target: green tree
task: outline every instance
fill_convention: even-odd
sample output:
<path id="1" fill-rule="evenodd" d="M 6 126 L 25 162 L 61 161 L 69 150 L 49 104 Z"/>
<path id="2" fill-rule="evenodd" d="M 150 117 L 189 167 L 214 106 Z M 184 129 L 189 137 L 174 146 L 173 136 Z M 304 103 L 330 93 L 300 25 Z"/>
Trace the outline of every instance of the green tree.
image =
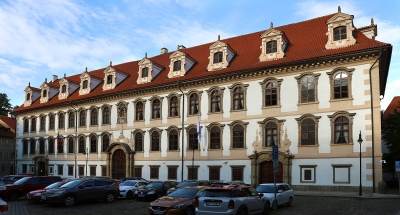
<path id="1" fill-rule="evenodd" d="M 9 101 L 11 100 L 9 99 L 8 98 L 7 94 L 3 93 L 0 93 L 0 115 L 7 116 L 9 111 L 13 110 L 12 109 L 12 107 Z"/>
<path id="2" fill-rule="evenodd" d="M 395 169 L 395 161 L 400 160 L 400 112 L 396 109 L 394 109 L 394 114 L 388 114 L 388 116 L 382 119 L 382 139 L 386 141 L 386 145 L 389 151 L 390 152 L 384 155 L 384 160 L 386 160 L 386 164 L 383 164 L 383 170 L 386 172 L 390 172 L 394 173 Z M 398 109 L 400 110 L 400 105 L 399 103 Z"/>

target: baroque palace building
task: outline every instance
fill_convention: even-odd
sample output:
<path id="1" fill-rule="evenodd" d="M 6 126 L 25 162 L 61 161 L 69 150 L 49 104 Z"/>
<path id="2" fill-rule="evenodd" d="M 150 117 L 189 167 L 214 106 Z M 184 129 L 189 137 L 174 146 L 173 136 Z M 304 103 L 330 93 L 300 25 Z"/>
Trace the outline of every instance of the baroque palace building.
<path id="1" fill-rule="evenodd" d="M 117 65 L 111 63 L 107 67 L 60 78 L 55 76 L 38 87 L 28 85 L 25 89 L 25 103 L 14 111 L 17 121 L 18 172 L 40 175 L 61 175 L 65 177 L 80 177 L 85 175 L 108 176 L 115 178 L 130 176 L 140 176 L 152 180 L 180 180 L 195 179 L 240 181 L 254 185 L 273 181 L 272 144 L 279 147 L 276 181 L 290 183 L 297 189 L 325 189 L 358 190 L 361 167 L 362 186 L 372 192 L 382 179 L 381 162 L 380 97 L 384 95 L 391 56 L 392 45 L 375 40 L 377 28 L 372 19 L 370 26 L 358 28 L 353 25 L 353 16 L 340 12 L 340 6 L 337 13 L 288 25 L 276 27 L 271 23 L 269 29 L 231 38 L 223 39 L 193 47 L 178 46 L 177 50 L 170 52 L 164 47 L 159 55 Z M 363 140 L 361 146 L 357 141 L 360 136 Z M 360 167 L 360 147 L 363 160 Z"/>

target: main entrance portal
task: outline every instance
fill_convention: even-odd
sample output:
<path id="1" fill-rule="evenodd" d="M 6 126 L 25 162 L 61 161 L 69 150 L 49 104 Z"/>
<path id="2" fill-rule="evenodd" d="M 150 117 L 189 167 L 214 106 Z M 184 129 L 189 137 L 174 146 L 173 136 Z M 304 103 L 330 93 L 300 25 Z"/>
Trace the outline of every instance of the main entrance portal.
<path id="1" fill-rule="evenodd" d="M 116 149 L 118 150 L 115 150 L 112 156 L 112 178 L 114 178 L 118 179 L 124 177 L 126 177 L 126 156 L 125 152 L 121 149 Z"/>
<path id="2" fill-rule="evenodd" d="M 272 161 L 267 161 L 260 164 L 260 175 L 259 182 L 262 183 L 272 183 L 274 182 L 273 163 Z M 278 168 L 279 170 L 280 171 L 276 173 L 276 183 L 282 183 L 283 181 L 283 168 L 282 163 L 279 162 Z"/>

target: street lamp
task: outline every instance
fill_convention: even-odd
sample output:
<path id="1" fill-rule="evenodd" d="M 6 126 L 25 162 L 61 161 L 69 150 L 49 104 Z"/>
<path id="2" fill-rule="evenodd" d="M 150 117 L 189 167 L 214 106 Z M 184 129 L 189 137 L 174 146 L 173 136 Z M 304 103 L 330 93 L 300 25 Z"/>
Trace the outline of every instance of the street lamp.
<path id="1" fill-rule="evenodd" d="M 181 173 L 181 182 L 183 181 L 183 177 L 184 159 L 184 100 L 184 94 L 180 87 L 180 83 L 178 80 L 177 85 L 178 89 L 181 91 L 182 95 L 182 115 L 181 119 L 182 123 L 182 130 L 181 151 L 182 162 Z"/>
<path id="2" fill-rule="evenodd" d="M 74 156 L 75 161 L 74 166 L 74 177 L 77 178 L 77 146 L 78 148 L 77 139 L 77 109 L 74 107 L 73 106 L 72 101 L 70 101 L 70 106 L 74 109 L 75 115 L 75 139 Z"/>
<path id="3" fill-rule="evenodd" d="M 86 164 L 85 168 L 86 168 L 85 176 L 87 176 L 87 172 L 88 158 L 88 146 L 85 151 L 84 149 L 83 155 L 84 154 L 86 158 Z"/>
<path id="4" fill-rule="evenodd" d="M 361 132 L 360 130 L 359 139 L 356 141 L 359 143 L 360 147 L 360 175 L 359 190 L 359 196 L 362 196 L 362 175 L 361 177 L 362 171 L 361 156 L 361 145 L 363 141 L 363 139 L 361 137 Z"/>

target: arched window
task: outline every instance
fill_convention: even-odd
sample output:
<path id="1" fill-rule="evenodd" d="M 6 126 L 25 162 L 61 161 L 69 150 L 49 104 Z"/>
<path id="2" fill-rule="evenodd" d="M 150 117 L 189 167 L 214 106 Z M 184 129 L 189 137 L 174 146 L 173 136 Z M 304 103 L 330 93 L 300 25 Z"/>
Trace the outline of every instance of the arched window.
<path id="1" fill-rule="evenodd" d="M 142 78 L 148 77 L 148 67 L 144 67 L 146 68 L 142 68 Z"/>
<path id="2" fill-rule="evenodd" d="M 178 98 L 176 96 L 172 96 L 170 99 L 170 114 L 169 112 L 170 117 L 178 116 Z"/>
<path id="3" fill-rule="evenodd" d="M 217 52 L 213 54 L 215 55 L 214 56 L 213 63 L 216 64 L 214 63 L 219 63 L 223 61 L 223 53 L 221 52 Z"/>
<path id="4" fill-rule="evenodd" d="M 136 120 L 141 121 L 139 120 L 143 120 L 143 102 L 140 101 L 136 103 L 136 111 L 135 116 Z"/>
<path id="5" fill-rule="evenodd" d="M 66 93 L 66 85 L 63 85 L 62 88 L 62 93 Z"/>
<path id="6" fill-rule="evenodd" d="M 86 112 L 85 110 L 81 110 L 80 113 L 80 122 L 79 120 L 80 125 L 78 125 L 82 127 L 86 126 Z"/>
<path id="7" fill-rule="evenodd" d="M 268 122 L 265 126 L 265 142 L 264 146 L 267 147 L 278 144 L 277 141 L 278 131 L 277 127 L 278 128 L 277 124 L 274 122 Z"/>
<path id="8" fill-rule="evenodd" d="M 110 144 L 110 140 L 108 135 L 106 133 L 104 136 L 103 134 L 102 142 L 103 142 L 102 144 L 103 148 L 102 152 L 105 152 L 107 148 L 108 148 Z"/>
<path id="9" fill-rule="evenodd" d="M 188 148 L 189 150 L 193 150 L 194 148 L 194 150 L 198 149 L 198 136 L 197 129 L 195 128 L 191 128 L 189 131 L 189 135 Z"/>
<path id="10" fill-rule="evenodd" d="M 112 80 L 113 75 L 108 75 L 107 78 L 107 84 L 112 84 L 113 81 Z"/>
<path id="11" fill-rule="evenodd" d="M 41 116 L 40 119 L 40 131 L 44 131 L 45 129 L 45 116 Z"/>
<path id="12" fill-rule="evenodd" d="M 311 76 L 305 76 L 301 81 L 301 101 L 302 103 L 313 102 L 315 101 L 315 82 L 313 77 Z"/>
<path id="13" fill-rule="evenodd" d="M 23 140 L 23 150 L 22 154 L 27 155 L 28 153 L 28 141 L 27 140 Z"/>
<path id="14" fill-rule="evenodd" d="M 334 41 L 342 40 L 343 39 L 347 39 L 347 37 L 346 26 L 340 26 L 333 29 L 334 30 L 333 35 L 334 37 Z"/>
<path id="15" fill-rule="evenodd" d="M 152 103 L 152 117 L 153 119 L 157 119 L 161 117 L 160 102 L 160 100 L 158 99 L 154 99 Z"/>
<path id="16" fill-rule="evenodd" d="M 334 79 L 334 99 L 348 98 L 348 78 L 347 73 L 343 72 L 338 72 L 340 73 L 335 74 Z"/>
<path id="17" fill-rule="evenodd" d="M 36 119 L 34 116 L 31 121 L 31 125 L 32 123 L 31 128 L 31 132 L 37 131 L 36 130 Z"/>
<path id="18" fill-rule="evenodd" d="M 49 138 L 48 140 L 48 144 L 49 150 L 48 148 L 49 154 L 53 154 L 55 152 L 54 148 L 55 150 L 55 146 L 54 139 L 53 138 Z"/>
<path id="19" fill-rule="evenodd" d="M 47 90 L 43 90 L 42 95 L 43 98 L 46 98 L 47 96 Z"/>
<path id="20" fill-rule="evenodd" d="M 181 69 L 181 60 L 176 60 L 178 61 L 174 61 L 173 70 L 174 71 L 180 71 Z"/>
<path id="21" fill-rule="evenodd" d="M 334 141 L 336 141 L 333 143 L 349 143 L 349 120 L 347 117 L 343 116 L 340 116 L 335 119 L 334 132 L 335 137 Z"/>
<path id="22" fill-rule="evenodd" d="M 172 129 L 169 133 L 169 150 L 178 150 L 178 133 L 176 129 Z"/>
<path id="23" fill-rule="evenodd" d="M 214 113 L 217 112 L 221 112 L 221 94 L 219 90 L 215 90 L 211 93 L 210 108 L 210 112 Z"/>
<path id="24" fill-rule="evenodd" d="M 266 50 L 267 55 L 269 53 L 273 53 L 277 52 L 277 41 L 275 40 L 273 41 L 267 42 L 266 47 L 267 45 Z"/>
<path id="25" fill-rule="evenodd" d="M 97 125 L 98 118 L 98 114 L 97 109 L 93 108 L 95 109 L 92 109 L 91 114 L 91 125 Z"/>
<path id="26" fill-rule="evenodd" d="M 70 111 L 69 113 L 68 126 L 70 128 L 74 128 L 75 126 L 75 116 L 74 112 Z"/>
<path id="27" fill-rule="evenodd" d="M 86 137 L 82 136 L 80 137 L 79 138 L 79 143 L 78 152 L 80 153 L 84 153 L 85 151 L 85 138 Z"/>
<path id="28" fill-rule="evenodd" d="M 28 132 L 29 130 L 29 120 L 28 119 L 24 119 L 24 130 L 23 128 L 24 132 Z"/>
<path id="29" fill-rule="evenodd" d="M 90 139 L 90 153 L 97 153 L 97 137 L 93 135 L 92 135 Z"/>
<path id="30" fill-rule="evenodd" d="M 35 154 L 36 150 L 36 141 L 33 139 L 31 139 L 30 142 L 30 154 Z"/>
<path id="31" fill-rule="evenodd" d="M 110 124 L 110 111 L 109 107 L 104 107 L 103 110 L 103 124 Z"/>
<path id="32" fill-rule="evenodd" d="M 64 128 L 65 124 L 65 120 L 64 115 L 65 114 L 61 113 L 59 115 L 59 128 L 62 128 L 60 129 Z"/>
<path id="33" fill-rule="evenodd" d="M 315 124 L 314 120 L 307 118 L 308 119 L 304 119 L 301 123 L 301 145 L 315 145 Z"/>
<path id="34" fill-rule="evenodd" d="M 190 95 L 189 106 L 190 104 L 189 114 L 193 115 L 194 114 L 198 114 L 199 112 L 199 98 L 198 94 L 194 93 Z"/>
<path id="35" fill-rule="evenodd" d="M 158 131 L 153 131 L 151 135 L 151 151 L 160 151 L 160 135 Z"/>
<path id="36" fill-rule="evenodd" d="M 269 82 L 266 84 L 265 91 L 265 106 L 275 106 L 277 105 L 278 95 L 278 91 L 277 84 L 274 82 Z"/>
<path id="37" fill-rule="evenodd" d="M 57 152 L 61 154 L 62 153 L 64 153 L 64 138 L 60 136 L 60 139 L 58 143 L 56 144 L 58 144 L 57 147 Z"/>
<path id="38" fill-rule="evenodd" d="M 141 132 L 137 132 L 135 135 L 135 151 L 139 151 L 142 152 L 143 150 L 143 134 Z"/>
<path id="39" fill-rule="evenodd" d="M 49 128 L 50 130 L 54 130 L 55 128 L 55 116 L 54 115 L 50 115 L 49 124 Z"/>
<path id="40" fill-rule="evenodd" d="M 236 110 L 244 109 L 244 91 L 242 87 L 236 87 L 233 91 L 233 108 L 231 109 Z"/>
<path id="41" fill-rule="evenodd" d="M 88 80 L 84 80 L 82 84 L 82 89 L 87 89 L 88 87 Z"/>
<path id="42" fill-rule="evenodd" d="M 30 99 L 30 93 L 27 93 L 26 97 L 26 101 L 29 101 Z"/>
<path id="43" fill-rule="evenodd" d="M 74 153 L 74 137 L 69 137 L 68 140 L 68 152 L 66 153 Z"/>
<path id="44" fill-rule="evenodd" d="M 220 149 L 221 147 L 221 129 L 217 126 L 215 126 L 211 128 L 210 133 L 210 149 Z"/>
<path id="45" fill-rule="evenodd" d="M 45 152 L 45 140 L 44 139 L 40 139 L 39 144 L 39 154 L 44 154 Z"/>
<path id="46" fill-rule="evenodd" d="M 232 132 L 233 137 L 233 141 L 232 148 L 244 148 L 244 130 L 243 126 L 238 124 L 233 127 L 233 134 Z"/>

